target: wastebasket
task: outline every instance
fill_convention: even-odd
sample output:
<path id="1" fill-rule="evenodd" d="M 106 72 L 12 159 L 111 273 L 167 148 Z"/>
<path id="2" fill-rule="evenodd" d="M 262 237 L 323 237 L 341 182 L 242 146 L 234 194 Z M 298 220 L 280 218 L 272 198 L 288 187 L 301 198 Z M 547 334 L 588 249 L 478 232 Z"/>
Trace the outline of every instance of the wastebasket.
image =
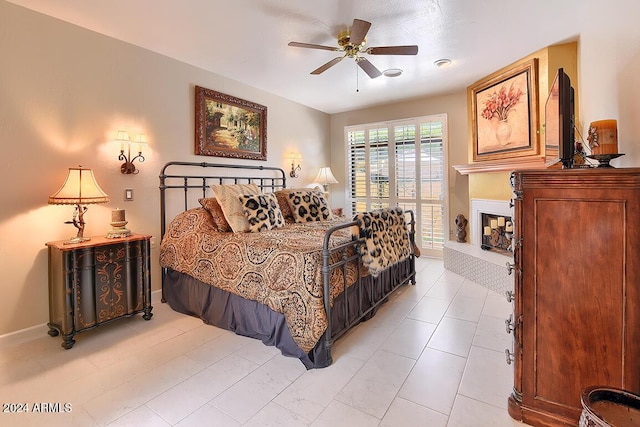
<path id="1" fill-rule="evenodd" d="M 640 427 L 640 396 L 631 392 L 619 389 L 603 386 L 593 386 L 587 388 L 582 392 L 581 401 L 583 409 L 579 423 L 579 427 Z"/>

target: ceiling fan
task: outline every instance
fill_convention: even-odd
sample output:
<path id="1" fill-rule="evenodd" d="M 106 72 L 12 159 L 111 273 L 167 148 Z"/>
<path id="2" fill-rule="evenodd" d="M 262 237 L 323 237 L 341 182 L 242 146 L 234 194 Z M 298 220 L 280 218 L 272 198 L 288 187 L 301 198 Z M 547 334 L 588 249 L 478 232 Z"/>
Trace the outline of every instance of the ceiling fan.
<path id="1" fill-rule="evenodd" d="M 307 43 L 295 42 L 289 42 L 288 46 L 343 52 L 343 55 L 335 58 L 311 72 L 314 76 L 322 73 L 339 62 L 346 57 L 354 58 L 359 67 L 371 78 L 378 78 L 382 73 L 373 64 L 359 54 L 380 55 L 416 55 L 418 51 L 418 45 L 395 46 L 365 47 L 366 43 L 366 35 L 372 23 L 359 19 L 354 19 L 351 29 L 341 32 L 338 37 L 338 47 L 327 46 Z"/>

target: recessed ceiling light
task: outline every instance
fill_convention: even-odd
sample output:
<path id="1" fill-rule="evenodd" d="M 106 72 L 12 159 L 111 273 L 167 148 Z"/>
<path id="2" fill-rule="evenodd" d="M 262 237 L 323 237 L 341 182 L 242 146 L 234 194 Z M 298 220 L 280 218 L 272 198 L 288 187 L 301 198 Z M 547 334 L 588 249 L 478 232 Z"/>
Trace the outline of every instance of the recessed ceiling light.
<path id="1" fill-rule="evenodd" d="M 439 59 L 435 61 L 434 60 L 434 65 L 440 68 L 445 67 L 451 64 L 453 62 L 449 59 L 445 58 L 441 59 Z"/>
<path id="2" fill-rule="evenodd" d="M 403 72 L 403 70 L 395 68 L 391 68 L 393 69 L 388 69 L 384 71 L 383 70 L 383 75 L 387 77 L 396 77 L 400 76 Z"/>

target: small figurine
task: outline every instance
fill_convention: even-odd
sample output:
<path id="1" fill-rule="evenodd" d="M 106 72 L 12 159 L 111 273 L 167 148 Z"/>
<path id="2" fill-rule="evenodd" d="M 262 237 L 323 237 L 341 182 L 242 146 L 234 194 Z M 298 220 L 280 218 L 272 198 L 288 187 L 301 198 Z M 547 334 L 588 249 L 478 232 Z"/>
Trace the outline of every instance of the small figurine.
<path id="1" fill-rule="evenodd" d="M 457 242 L 464 243 L 466 243 L 466 239 L 467 235 L 466 228 L 468 221 L 464 215 L 462 214 L 458 214 L 455 221 L 457 227 L 456 234 Z"/>

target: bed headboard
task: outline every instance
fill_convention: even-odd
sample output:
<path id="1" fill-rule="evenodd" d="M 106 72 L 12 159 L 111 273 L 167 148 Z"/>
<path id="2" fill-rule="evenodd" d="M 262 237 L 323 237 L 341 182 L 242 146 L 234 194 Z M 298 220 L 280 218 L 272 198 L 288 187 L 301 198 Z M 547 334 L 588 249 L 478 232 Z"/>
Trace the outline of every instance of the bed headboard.
<path id="1" fill-rule="evenodd" d="M 181 200 L 181 212 L 198 206 L 197 198 L 209 197 L 213 193 L 209 186 L 213 184 L 240 184 L 255 183 L 263 192 L 272 192 L 286 188 L 286 175 L 283 169 L 275 167 L 263 166 L 228 164 L 218 164 L 202 162 L 187 162 L 173 161 L 165 164 L 160 173 L 161 234 L 163 237 L 166 230 L 169 202 L 173 205 L 177 204 L 176 200 Z M 177 197 L 169 199 L 169 192 Z"/>

